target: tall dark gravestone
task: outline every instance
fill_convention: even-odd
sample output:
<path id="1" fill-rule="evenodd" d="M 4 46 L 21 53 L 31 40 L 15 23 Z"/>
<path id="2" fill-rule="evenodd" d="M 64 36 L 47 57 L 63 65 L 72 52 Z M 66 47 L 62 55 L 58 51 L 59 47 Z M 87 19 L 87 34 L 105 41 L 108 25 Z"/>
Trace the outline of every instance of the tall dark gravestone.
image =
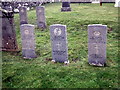
<path id="1" fill-rule="evenodd" d="M 62 2 L 62 6 L 61 11 L 63 12 L 67 11 L 71 11 L 70 4 L 70 2 Z"/>
<path id="2" fill-rule="evenodd" d="M 42 28 L 45 29 L 46 28 L 46 24 L 45 11 L 45 7 L 43 6 L 37 6 L 36 9 L 37 22 L 37 24 L 38 28 Z"/>
<path id="3" fill-rule="evenodd" d="M 1 39 L 0 43 L 2 43 L 1 48 L 0 46 L 0 51 L 18 51 L 18 47 L 16 37 L 15 27 L 14 22 L 14 15 L 12 11 L 8 11 L 4 9 L 1 9 L 0 12 L 0 19 L 1 23 L 0 26 L 0 31 L 2 36 L 0 38 Z"/>
<path id="4" fill-rule="evenodd" d="M 27 8 L 23 6 L 21 6 L 20 8 L 19 6 L 19 11 L 20 21 L 20 25 L 24 24 L 28 24 L 27 12 Z"/>
<path id="5" fill-rule="evenodd" d="M 37 57 L 35 51 L 35 42 L 34 29 L 35 28 L 34 25 L 28 24 L 22 24 L 20 28 L 21 32 L 22 46 L 22 52 L 23 56 L 25 59 L 29 59 L 36 58 Z"/>
<path id="6" fill-rule="evenodd" d="M 51 41 L 52 49 L 52 58 L 53 60 L 51 61 L 58 62 L 62 62 L 66 64 L 69 63 L 68 58 L 68 54 L 67 39 L 67 32 L 66 25 L 54 24 L 55 25 L 51 25 L 50 28 Z"/>
<path id="7" fill-rule="evenodd" d="M 106 63 L 106 50 L 107 36 L 107 26 L 106 25 L 96 24 L 92 24 L 94 25 L 89 25 L 88 28 L 88 56 L 89 64 L 91 65 L 100 66 L 104 66 Z"/>
<path id="8" fill-rule="evenodd" d="M 2 49 L 2 11 L 0 11 L 0 50 L 1 48 L 0 52 Z"/>

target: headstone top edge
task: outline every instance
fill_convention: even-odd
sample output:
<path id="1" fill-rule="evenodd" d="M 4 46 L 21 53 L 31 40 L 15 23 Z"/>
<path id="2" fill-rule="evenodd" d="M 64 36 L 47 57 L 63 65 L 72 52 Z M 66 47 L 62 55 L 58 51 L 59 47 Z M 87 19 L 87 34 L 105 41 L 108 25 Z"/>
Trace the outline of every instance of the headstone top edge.
<path id="1" fill-rule="evenodd" d="M 36 25 L 28 24 L 23 24 L 20 26 L 34 26 Z"/>
<path id="2" fill-rule="evenodd" d="M 21 6 L 18 8 L 28 8 L 25 6 Z"/>
<path id="3" fill-rule="evenodd" d="M 52 24 L 54 25 L 50 25 L 50 27 L 53 26 L 62 26 L 66 27 L 66 25 L 58 24 Z"/>
<path id="4" fill-rule="evenodd" d="M 98 27 L 102 26 L 107 27 L 107 25 L 97 24 L 90 24 L 92 25 L 88 25 L 88 27 L 94 27 L 94 26 Z"/>
<path id="5" fill-rule="evenodd" d="M 44 6 L 37 6 L 40 7 L 46 7 Z"/>
<path id="6" fill-rule="evenodd" d="M 45 8 L 45 6 L 36 6 L 39 7 Z"/>

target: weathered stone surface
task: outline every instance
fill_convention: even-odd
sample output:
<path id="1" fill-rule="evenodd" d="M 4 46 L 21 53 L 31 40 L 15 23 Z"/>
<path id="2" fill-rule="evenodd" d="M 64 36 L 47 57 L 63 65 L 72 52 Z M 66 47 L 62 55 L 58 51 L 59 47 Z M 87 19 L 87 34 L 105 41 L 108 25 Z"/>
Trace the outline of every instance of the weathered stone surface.
<path id="1" fill-rule="evenodd" d="M 89 25 L 88 28 L 88 57 L 89 63 L 90 65 L 103 66 L 106 64 L 106 47 L 107 33 L 107 26 L 105 25 L 99 25 L 95 24 L 93 25 Z"/>
<path id="2" fill-rule="evenodd" d="M 46 28 L 46 24 L 45 11 L 45 7 L 43 6 L 37 6 L 36 9 L 37 20 L 37 24 L 38 28 L 42 28 L 45 29 Z"/>
<path id="3" fill-rule="evenodd" d="M 66 25 L 54 24 L 55 25 L 51 25 L 50 28 L 51 41 L 52 45 L 52 56 L 53 60 L 55 60 L 57 62 L 68 62 L 68 54 L 67 39 L 67 32 Z"/>
<path id="4" fill-rule="evenodd" d="M 35 42 L 34 29 L 35 28 L 34 25 L 28 24 L 23 24 L 23 26 L 22 24 L 20 28 L 21 32 L 22 46 L 22 53 L 24 58 L 27 59 L 36 58 L 37 57 L 35 53 Z"/>
<path id="5" fill-rule="evenodd" d="M 28 24 L 27 12 L 27 8 L 23 6 L 21 6 L 20 8 L 19 6 L 19 11 L 20 21 L 20 25 L 24 24 Z"/>
<path id="6" fill-rule="evenodd" d="M 14 21 L 14 16 L 12 12 L 6 12 L 8 13 L 1 11 L 0 12 L 0 16 L 1 14 L 0 19 L 1 23 L 0 26 L 1 30 L 0 28 L 1 35 L 0 40 L 1 38 L 0 43 L 2 43 L 2 47 L 1 45 L 0 50 L 5 51 L 18 51 L 18 48 L 16 39 L 16 35 Z"/>

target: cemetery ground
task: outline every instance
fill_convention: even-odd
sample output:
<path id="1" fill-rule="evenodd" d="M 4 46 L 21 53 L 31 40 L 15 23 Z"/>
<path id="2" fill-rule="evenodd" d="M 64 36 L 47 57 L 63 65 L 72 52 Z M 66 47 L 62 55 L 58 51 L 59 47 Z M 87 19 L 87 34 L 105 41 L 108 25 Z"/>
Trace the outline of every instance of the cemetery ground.
<path id="1" fill-rule="evenodd" d="M 61 3 L 56 3 L 52 4 L 45 4 L 46 12 L 47 29 L 44 30 L 36 28 L 35 31 L 36 51 L 37 57 L 36 59 L 26 60 L 22 58 L 22 50 L 19 21 L 19 16 L 17 13 L 15 16 L 15 21 L 17 40 L 20 51 L 21 52 L 3 52 L 2 61 L 3 62 L 2 67 L 2 80 L 3 88 L 118 88 L 118 84 L 119 80 L 118 75 L 119 62 L 118 61 L 118 8 L 114 8 L 114 4 L 103 4 L 103 6 L 99 6 L 99 4 L 71 4 L 72 11 L 70 12 L 60 12 L 61 7 Z M 89 65 L 88 62 L 88 46 L 87 26 L 90 24 L 101 24 L 106 25 L 108 26 L 107 43 L 107 65 L 104 67 L 94 67 Z M 69 60 L 70 61 L 69 65 L 65 65 L 62 63 L 55 63 L 55 64 L 51 62 L 52 57 L 51 50 L 50 34 L 49 27 L 49 26 L 53 24 L 60 24 L 67 25 L 68 50 Z M 35 10 L 32 10 L 28 12 L 28 17 L 30 25 L 31 24 L 36 25 L 36 15 Z"/>

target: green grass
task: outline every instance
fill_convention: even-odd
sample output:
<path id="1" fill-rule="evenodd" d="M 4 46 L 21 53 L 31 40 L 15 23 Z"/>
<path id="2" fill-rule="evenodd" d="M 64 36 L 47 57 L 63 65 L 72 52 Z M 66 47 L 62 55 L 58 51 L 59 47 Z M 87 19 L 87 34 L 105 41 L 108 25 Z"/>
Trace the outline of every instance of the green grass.
<path id="1" fill-rule="evenodd" d="M 38 56 L 36 59 L 29 60 L 25 60 L 22 58 L 21 45 L 21 39 L 19 25 L 19 14 L 15 15 L 15 20 L 17 39 L 20 51 L 19 53 L 11 52 L 3 52 L 3 64 L 2 69 L 3 73 L 2 81 L 3 79 L 3 88 L 117 88 L 118 86 L 118 65 L 119 67 L 118 58 L 118 8 L 114 8 L 114 4 L 103 4 L 103 6 L 99 6 L 99 4 L 71 4 L 72 12 L 60 12 L 61 7 L 61 3 L 57 3 L 53 4 L 47 4 L 45 5 L 46 9 L 46 14 L 47 28 L 44 32 L 40 29 L 35 28 L 36 48 L 36 52 Z M 87 32 L 87 26 L 90 24 L 104 24 L 108 26 L 108 28 L 112 28 L 112 32 L 111 30 L 107 35 L 108 40 L 107 41 L 107 66 L 105 67 L 94 67 L 89 65 L 88 62 L 88 56 L 87 37 L 88 39 Z M 68 50 L 70 65 L 66 66 L 60 63 L 53 64 L 53 63 L 48 60 L 52 58 L 51 51 L 50 34 L 49 30 L 49 26 L 53 24 L 62 24 L 67 25 L 68 46 Z M 29 23 L 32 24 L 36 25 L 36 17 L 35 10 L 33 10 L 28 12 Z"/>

